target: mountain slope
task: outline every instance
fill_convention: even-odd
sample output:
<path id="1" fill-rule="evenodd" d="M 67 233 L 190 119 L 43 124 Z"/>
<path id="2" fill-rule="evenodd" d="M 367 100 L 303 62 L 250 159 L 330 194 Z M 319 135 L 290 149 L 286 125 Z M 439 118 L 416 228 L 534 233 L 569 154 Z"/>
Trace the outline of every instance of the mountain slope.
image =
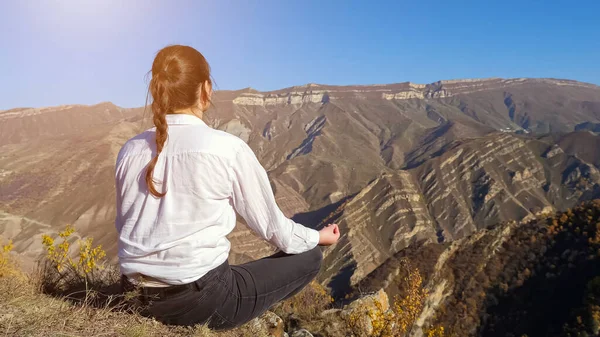
<path id="1" fill-rule="evenodd" d="M 400 267 L 399 261 L 406 259 L 413 265 L 418 267 L 425 277 L 429 296 L 416 324 L 417 328 L 429 324 L 445 327 L 447 335 L 477 336 L 568 336 L 574 333 L 596 335 L 600 321 L 598 313 L 598 283 L 600 272 L 598 261 L 600 245 L 600 200 L 596 200 L 563 212 L 525 222 L 501 223 L 450 244 L 428 244 L 403 250 L 388 260 L 363 280 L 359 286 L 362 291 L 384 288 L 389 294 L 403 294 L 402 281 L 406 271 Z M 420 336 L 421 329 L 414 329 L 416 336 Z"/>
<path id="2" fill-rule="evenodd" d="M 330 220 L 340 221 L 344 235 L 339 244 L 326 251 L 327 267 L 322 282 L 348 286 L 356 283 L 400 250 L 415 243 L 458 240 L 496 222 L 529 217 L 545 209 L 563 209 L 598 194 L 598 163 L 593 150 L 581 152 L 579 144 L 597 145 L 598 135 L 584 133 L 541 136 L 539 132 L 554 130 L 569 132 L 582 123 L 600 123 L 600 87 L 572 81 L 547 79 L 488 79 L 480 80 L 442 81 L 426 85 L 407 83 L 367 86 L 330 86 L 313 84 L 266 92 L 249 89 L 215 92 L 213 107 L 204 118 L 209 125 L 236 135 L 248 142 L 268 171 L 279 203 L 287 214 L 309 226 L 316 227 L 331 213 Z M 16 249 L 34 258 L 40 250 L 39 233 L 53 233 L 68 223 L 74 224 L 83 235 L 93 236 L 113 255 L 115 251 L 113 169 L 116 153 L 125 140 L 147 127 L 149 120 L 142 117 L 143 109 L 122 109 L 106 102 L 95 106 L 74 106 L 38 109 L 14 109 L 0 113 L 0 235 L 15 239 Z M 273 249 L 253 236 L 241 223 L 232 235 L 234 262 L 262 256 Z"/>

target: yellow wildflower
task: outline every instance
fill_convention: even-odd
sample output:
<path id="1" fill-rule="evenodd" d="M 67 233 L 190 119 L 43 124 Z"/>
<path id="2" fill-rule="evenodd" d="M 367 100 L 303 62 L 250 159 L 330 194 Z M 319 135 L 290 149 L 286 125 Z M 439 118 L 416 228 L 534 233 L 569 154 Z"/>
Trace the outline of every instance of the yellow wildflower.
<path id="1" fill-rule="evenodd" d="M 3 246 L 3 252 L 6 253 L 11 252 L 14 247 L 13 242 L 11 239 L 7 244 Z"/>

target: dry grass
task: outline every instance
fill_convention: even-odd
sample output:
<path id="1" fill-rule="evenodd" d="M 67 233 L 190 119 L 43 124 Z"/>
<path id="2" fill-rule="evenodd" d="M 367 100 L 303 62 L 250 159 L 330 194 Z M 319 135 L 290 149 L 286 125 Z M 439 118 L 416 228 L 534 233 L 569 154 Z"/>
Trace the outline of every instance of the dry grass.
<path id="1" fill-rule="evenodd" d="M 97 336 L 186 336 L 209 337 L 245 337 L 266 336 L 267 332 L 260 326 L 255 324 L 250 324 L 235 330 L 224 332 L 213 332 L 204 326 L 200 326 L 187 328 L 166 326 L 154 320 L 143 317 L 119 304 L 119 299 L 115 297 L 105 297 L 112 299 L 104 302 L 104 306 L 99 305 L 99 300 L 90 306 L 90 298 L 98 298 L 94 296 L 89 296 L 87 301 L 74 301 L 66 297 L 56 297 L 41 293 L 39 275 L 26 275 L 20 271 L 12 256 L 8 253 L 2 253 L 0 263 L 2 267 L 0 279 L 0 336 L 84 336 L 88 337 Z"/>
<path id="2" fill-rule="evenodd" d="M 95 248 L 90 244 L 79 250 L 79 259 L 72 259 L 68 240 L 73 231 L 68 228 L 59 235 L 62 241 L 45 236 L 43 240 L 47 251 L 47 256 L 35 273 L 28 274 L 22 273 L 11 252 L 12 245 L 0 246 L 0 311 L 0 336 L 187 336 L 210 337 L 270 337 L 268 325 L 265 319 L 256 319 L 237 329 L 224 332 L 213 332 L 205 326 L 187 327 L 175 327 L 165 325 L 157 321 L 138 314 L 140 308 L 135 309 L 131 304 L 135 301 L 135 294 L 130 293 L 122 294 L 120 284 L 120 273 L 101 259 L 90 259 L 91 253 Z M 314 281 L 297 295 L 277 305 L 274 310 L 283 320 L 287 329 L 307 328 L 312 331 L 322 331 L 328 336 L 341 336 L 336 333 L 328 333 L 325 331 L 340 330 L 340 320 L 334 316 L 322 317 L 321 312 L 331 307 L 332 299 L 324 288 Z M 92 267 L 85 269 L 91 262 Z M 97 251 L 102 252 L 100 246 Z"/>

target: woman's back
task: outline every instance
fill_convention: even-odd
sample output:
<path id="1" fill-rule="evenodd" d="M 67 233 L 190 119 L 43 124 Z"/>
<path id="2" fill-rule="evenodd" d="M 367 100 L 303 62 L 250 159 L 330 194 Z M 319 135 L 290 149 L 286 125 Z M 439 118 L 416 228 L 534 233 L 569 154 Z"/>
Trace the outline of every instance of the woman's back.
<path id="1" fill-rule="evenodd" d="M 187 283 L 197 279 L 226 260 L 229 252 L 229 242 L 225 237 L 235 226 L 235 212 L 232 206 L 232 169 L 235 165 L 236 153 L 245 145 L 239 138 L 209 127 L 199 118 L 189 115 L 170 114 L 166 116 L 169 127 L 168 137 L 153 174 L 158 191 L 168 191 L 163 198 L 157 198 L 149 193 L 144 178 L 146 167 L 156 151 L 154 128 L 129 140 L 123 147 L 118 156 L 116 168 L 116 179 L 118 204 L 116 226 L 120 233 L 119 246 L 119 256 L 123 273 L 144 271 L 144 275 L 171 284 Z"/>

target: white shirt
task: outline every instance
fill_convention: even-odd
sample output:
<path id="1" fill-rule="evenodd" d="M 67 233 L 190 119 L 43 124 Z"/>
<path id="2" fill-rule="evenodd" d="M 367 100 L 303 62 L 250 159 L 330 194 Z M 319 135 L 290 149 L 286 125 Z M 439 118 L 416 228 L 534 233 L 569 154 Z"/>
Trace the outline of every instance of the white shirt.
<path id="1" fill-rule="evenodd" d="M 236 211 L 244 218 L 251 229 L 286 253 L 295 254 L 307 251 L 315 247 L 319 240 L 318 232 L 294 222 L 286 217 L 277 206 L 267 174 L 248 145 L 237 137 L 211 128 L 195 116 L 179 114 L 166 116 L 169 127 L 167 141 L 159 157 L 154 173 L 157 191 L 167 193 L 163 198 L 157 198 L 149 193 L 145 180 L 146 167 L 155 152 L 155 128 L 146 131 L 127 141 L 118 154 L 116 167 L 117 214 L 115 224 L 119 234 L 118 254 L 121 273 L 127 276 L 143 275 L 163 283 L 175 285 L 192 282 L 227 260 L 231 245 L 226 237 L 235 227 Z"/>

